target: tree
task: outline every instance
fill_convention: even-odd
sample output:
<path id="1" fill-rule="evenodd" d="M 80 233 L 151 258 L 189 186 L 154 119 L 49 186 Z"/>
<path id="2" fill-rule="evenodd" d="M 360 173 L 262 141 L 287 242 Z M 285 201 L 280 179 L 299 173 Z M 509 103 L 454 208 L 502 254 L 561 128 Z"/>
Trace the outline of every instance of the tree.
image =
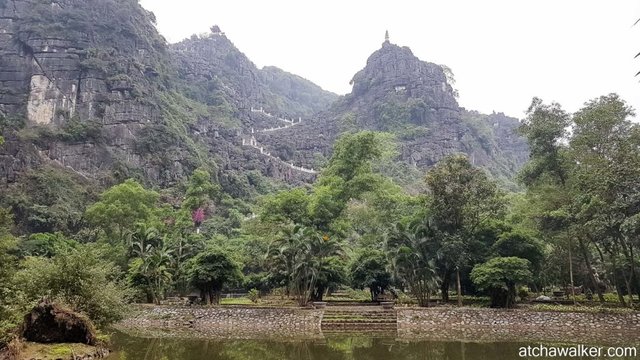
<path id="1" fill-rule="evenodd" d="M 527 138 L 530 149 L 530 160 L 519 174 L 523 183 L 528 186 L 545 179 L 554 179 L 563 185 L 567 180 L 567 154 L 562 144 L 568 135 L 567 130 L 571 124 L 570 115 L 563 110 L 559 104 L 545 105 L 541 99 L 534 98 L 526 113 L 527 117 L 522 121 L 519 132 Z"/>
<path id="2" fill-rule="evenodd" d="M 134 233 L 130 235 L 129 247 L 131 255 L 144 259 L 154 248 L 161 244 L 162 240 L 159 231 L 156 227 L 141 223 L 136 224 L 136 229 Z"/>
<path id="3" fill-rule="evenodd" d="M 387 290 L 391 283 L 391 274 L 387 269 L 389 265 L 386 256 L 382 251 L 374 249 L 365 249 L 361 250 L 353 260 L 350 266 L 350 275 L 352 287 L 360 289 L 368 288 L 370 292 L 372 301 L 376 301 L 378 295 L 383 294 Z"/>
<path id="4" fill-rule="evenodd" d="M 457 89 L 454 88 L 454 87 L 456 83 L 455 76 L 451 68 L 447 66 L 442 64 L 443 65 L 439 65 L 442 69 L 443 71 L 448 84 L 453 88 L 453 95 L 456 99 L 457 98 L 459 97 L 459 93 Z"/>
<path id="5" fill-rule="evenodd" d="M 429 228 L 414 224 L 406 226 L 399 222 L 396 227 L 389 235 L 386 247 L 391 261 L 391 268 L 397 279 L 408 287 L 410 291 L 417 299 L 420 306 L 429 306 L 431 293 L 437 289 L 439 278 L 435 264 L 436 254 L 434 247 L 434 243 L 433 234 Z"/>
<path id="6" fill-rule="evenodd" d="M 476 265 L 471 272 L 471 279 L 478 288 L 489 292 L 491 297 L 491 307 L 499 307 L 510 308 L 514 306 L 516 298 L 516 285 L 526 283 L 532 280 L 532 274 L 530 270 L 530 261 L 516 257 L 496 257 L 482 264 Z"/>
<path id="7" fill-rule="evenodd" d="M 86 179 L 61 168 L 50 165 L 44 165 L 36 169 L 25 171 L 16 182 L 2 194 L 2 202 L 10 206 L 15 218 L 18 231 L 26 233 L 48 233 L 61 232 L 67 234 L 76 233 L 85 225 L 83 216 L 86 209 L 87 203 L 94 201 L 94 190 Z"/>
<path id="8" fill-rule="evenodd" d="M 208 304 L 219 304 L 221 291 L 226 286 L 240 280 L 242 276 L 239 266 L 233 261 L 229 255 L 216 249 L 208 249 L 192 258 L 190 262 L 189 278 L 192 285 L 200 290 L 202 299 Z"/>
<path id="9" fill-rule="evenodd" d="M 281 284 L 287 287 L 292 294 L 296 296 L 300 306 L 306 306 L 309 300 L 321 301 L 324 292 L 330 285 L 338 283 L 344 278 L 340 258 L 342 258 L 342 246 L 337 240 L 312 228 L 298 225 L 284 230 L 280 236 L 272 243 L 268 252 L 268 260 L 273 278 L 278 279 Z"/>
<path id="10" fill-rule="evenodd" d="M 315 285 L 311 296 L 311 300 L 316 301 L 323 301 L 323 297 L 326 292 L 330 290 L 335 290 L 337 287 L 346 282 L 345 263 L 343 260 L 342 256 L 332 255 L 323 258 L 319 265 L 318 273 Z"/>
<path id="11" fill-rule="evenodd" d="M 86 210 L 86 216 L 91 223 L 104 231 L 110 241 L 118 242 L 125 242 L 128 236 L 135 231 L 136 224 L 141 223 L 151 223 L 155 218 L 155 213 L 157 202 L 159 196 L 156 192 L 148 190 L 134 180 L 130 179 L 123 183 L 110 188 L 100 195 L 100 200 Z"/>
<path id="12" fill-rule="evenodd" d="M 534 275 L 538 274 L 544 260 L 544 248 L 542 243 L 533 237 L 533 235 L 524 231 L 513 230 L 500 235 L 497 241 L 493 244 L 492 249 L 499 257 L 518 257 L 529 261 Z"/>
<path id="13" fill-rule="evenodd" d="M 23 305 L 27 308 L 34 305 L 44 297 L 48 297 L 52 300 L 71 306 L 73 310 L 85 313 L 95 322 L 100 325 L 105 325 L 120 319 L 132 294 L 130 290 L 124 283 L 119 269 L 115 264 L 103 260 L 106 249 L 97 248 L 94 243 L 90 245 L 81 245 L 74 249 L 67 249 L 51 258 L 35 257 L 29 257 L 24 261 L 22 269 L 15 274 L 15 284 L 26 300 Z"/>
<path id="14" fill-rule="evenodd" d="M 452 273 L 456 274 L 458 305 L 462 306 L 462 290 L 460 276 L 460 270 L 474 261 L 474 249 L 477 241 L 476 235 L 486 223 L 500 214 L 504 206 L 501 194 L 494 182 L 490 181 L 485 173 L 481 170 L 472 166 L 465 155 L 451 155 L 441 161 L 427 173 L 426 181 L 430 194 L 428 205 L 430 215 L 428 222 L 440 244 L 439 251 L 441 255 L 442 273 L 442 291 L 443 301 L 448 299 L 449 278 Z"/>
<path id="15" fill-rule="evenodd" d="M 12 217 L 9 210 L 0 208 L 0 346 L 1 348 L 6 339 L 8 331 L 14 327 L 19 319 L 10 307 L 10 299 L 14 297 L 14 289 L 12 288 L 13 278 L 18 266 L 17 249 L 17 240 L 10 232 L 13 225 Z"/>
<path id="16" fill-rule="evenodd" d="M 378 133 L 366 131 L 355 133 L 348 133 L 340 137 L 335 143 L 332 156 L 326 168 L 323 172 L 323 176 L 336 176 L 348 182 L 358 178 L 361 174 L 367 174 L 372 172 L 372 161 L 380 158 L 383 154 L 382 143 L 382 139 Z"/>
<path id="17" fill-rule="evenodd" d="M 156 304 L 160 304 L 160 302 L 164 297 L 166 291 L 172 283 L 175 268 L 172 266 L 174 262 L 173 251 L 166 246 L 166 237 L 163 239 L 155 228 L 141 225 L 138 233 L 134 234 L 132 245 L 132 252 L 135 257 L 129 264 L 129 279 L 132 284 L 142 285 L 149 295 L 146 297 Z"/>
<path id="18" fill-rule="evenodd" d="M 49 233 L 35 233 L 37 234 L 32 234 L 26 239 L 21 241 L 19 245 L 21 256 L 33 256 L 52 257 L 59 253 L 76 247 L 78 243 L 65 237 L 62 233 L 57 233 L 53 234 Z"/>
<path id="19" fill-rule="evenodd" d="M 527 137 L 531 146 L 531 159 L 520 175 L 527 188 L 528 198 L 536 211 L 533 215 L 541 232 L 556 245 L 568 250 L 570 283 L 573 288 L 573 277 L 572 250 L 575 242 L 584 263 L 591 288 L 597 292 L 600 301 L 604 302 L 602 283 L 598 278 L 596 266 L 600 262 L 604 266 L 608 260 L 611 266 L 612 283 L 616 284 L 621 304 L 625 302 L 622 296 L 625 287 L 630 295 L 633 288 L 637 289 L 640 297 L 640 285 L 635 264 L 637 260 L 634 252 L 637 248 L 634 239 L 625 234 L 624 222 L 636 214 L 640 204 L 636 195 L 640 189 L 640 151 L 640 128 L 628 119 L 634 112 L 617 95 L 611 94 L 590 101 L 571 118 L 556 104 L 544 105 L 540 99 L 534 99 L 520 131 Z M 621 262 L 627 262 L 630 272 L 615 270 L 621 267 Z M 622 286 L 615 275 L 620 273 L 626 286 Z M 573 124 L 572 135 L 568 134 L 566 129 Z"/>
<path id="20" fill-rule="evenodd" d="M 185 196 L 185 199 L 183 203 L 183 208 L 187 209 L 190 213 L 199 208 L 205 208 L 211 200 L 215 199 L 219 193 L 220 189 L 218 185 L 211 182 L 211 176 L 209 172 L 203 169 L 196 169 L 190 177 Z"/>
<path id="21" fill-rule="evenodd" d="M 287 223 L 302 224 L 309 224 L 308 208 L 309 204 L 309 197 L 306 191 L 301 188 L 295 188 L 290 190 L 280 192 L 274 195 L 267 197 L 262 206 L 261 220 Z"/>
<path id="22" fill-rule="evenodd" d="M 640 127 L 629 119 L 634 113 L 632 109 L 614 93 L 587 102 L 584 107 L 574 114 L 574 132 L 570 142 L 570 155 L 577 165 L 573 167 L 573 184 L 575 199 L 573 209 L 575 213 L 575 220 L 584 232 L 578 236 L 579 244 L 586 247 L 585 241 L 604 249 L 609 255 L 613 267 L 611 274 L 617 274 L 619 264 L 618 257 L 628 264 L 630 271 L 621 271 L 631 306 L 633 302 L 632 293 L 635 288 L 640 300 L 640 280 L 637 269 L 637 237 L 625 230 L 625 222 L 637 215 L 640 204 L 640 200 L 637 195 L 640 188 L 640 150 Z M 619 295 L 623 290 L 618 286 Z"/>
<path id="23" fill-rule="evenodd" d="M 196 169 L 188 180 L 183 201 L 179 210 L 171 216 L 175 219 L 175 229 L 178 234 L 183 237 L 188 235 L 195 228 L 195 232 L 199 234 L 201 230 L 201 226 L 205 221 L 207 216 L 211 217 L 214 211 L 213 200 L 219 198 L 220 192 L 220 188 L 218 184 L 212 183 L 210 173 L 203 169 Z"/>
<path id="24" fill-rule="evenodd" d="M 309 199 L 308 212 L 314 226 L 323 231 L 329 231 L 332 222 L 341 216 L 350 200 L 359 198 L 362 194 L 372 191 L 385 179 L 380 175 L 373 172 L 372 164 L 384 154 L 384 137 L 379 133 L 368 131 L 355 133 L 348 133 L 340 137 L 335 143 L 333 154 L 327 166 L 314 186 L 314 189 Z"/>
<path id="25" fill-rule="evenodd" d="M 205 240 L 202 235 L 190 233 L 188 234 L 174 234 L 164 239 L 164 243 L 167 248 L 170 249 L 172 257 L 171 266 L 171 272 L 173 276 L 173 284 L 177 292 L 182 295 L 186 295 L 189 290 L 188 288 L 189 280 L 189 260 L 197 253 L 205 248 Z"/>

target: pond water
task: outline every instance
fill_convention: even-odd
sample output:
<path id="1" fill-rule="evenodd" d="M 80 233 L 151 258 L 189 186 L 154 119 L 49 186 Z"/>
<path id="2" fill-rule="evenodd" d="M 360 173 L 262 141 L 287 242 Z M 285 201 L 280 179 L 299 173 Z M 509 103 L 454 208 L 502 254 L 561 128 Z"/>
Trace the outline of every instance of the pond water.
<path id="1" fill-rule="evenodd" d="M 575 346 L 570 344 L 551 344 L 506 342 L 482 343 L 451 341 L 405 341 L 395 338 L 393 334 L 386 335 L 374 334 L 352 334 L 346 333 L 325 335 L 323 339 L 303 340 L 245 340 L 146 338 L 136 337 L 117 332 L 112 338 L 114 352 L 109 356 L 108 360 L 326 360 L 477 360 L 506 359 L 636 359 L 636 356 L 620 357 L 603 356 L 597 357 L 580 356 L 574 357 L 544 357 L 538 356 L 520 357 L 519 353 L 523 347 L 531 346 L 538 347 L 545 346 L 549 352 L 551 347 L 559 346 L 566 347 Z M 608 350 L 605 346 L 603 353 Z"/>

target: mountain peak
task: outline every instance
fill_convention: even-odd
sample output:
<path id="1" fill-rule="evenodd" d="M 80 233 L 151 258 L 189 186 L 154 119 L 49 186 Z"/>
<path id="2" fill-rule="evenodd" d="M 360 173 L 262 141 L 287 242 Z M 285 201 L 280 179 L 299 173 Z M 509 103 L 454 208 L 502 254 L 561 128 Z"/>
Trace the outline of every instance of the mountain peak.
<path id="1" fill-rule="evenodd" d="M 354 76 L 351 82 L 353 89 L 351 95 L 356 97 L 365 96 L 371 96 L 375 99 L 381 99 L 389 97 L 414 98 L 422 98 L 431 108 L 441 108 L 458 109 L 458 105 L 454 95 L 454 91 L 448 82 L 443 69 L 440 65 L 423 61 L 414 55 L 409 47 L 396 45 L 386 40 L 381 47 L 369 56 L 366 66 Z"/>

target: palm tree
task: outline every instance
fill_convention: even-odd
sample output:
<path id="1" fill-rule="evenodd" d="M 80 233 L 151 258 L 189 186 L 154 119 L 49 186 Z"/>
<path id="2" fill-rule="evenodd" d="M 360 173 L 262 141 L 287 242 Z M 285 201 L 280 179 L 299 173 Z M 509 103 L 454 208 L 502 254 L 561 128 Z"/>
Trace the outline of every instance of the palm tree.
<path id="1" fill-rule="evenodd" d="M 161 241 L 160 237 L 159 232 L 155 227 L 140 223 L 137 227 L 136 231 L 131 234 L 128 239 L 129 245 L 132 254 L 137 257 L 144 258 L 149 251 Z"/>
<path id="2" fill-rule="evenodd" d="M 431 293 L 438 287 L 439 278 L 437 274 L 435 262 L 435 253 L 431 250 L 432 246 L 432 240 L 429 233 L 429 229 L 418 225 L 406 226 L 400 223 L 389 234 L 387 242 L 387 248 L 390 257 L 391 267 L 396 278 L 407 285 L 412 294 L 416 297 L 420 306 L 429 306 L 430 298 Z"/>
<path id="3" fill-rule="evenodd" d="M 172 250 L 167 249 L 163 244 L 162 248 L 155 248 L 151 247 L 144 257 L 142 257 L 143 263 L 141 267 L 141 271 L 143 275 L 147 280 L 149 288 L 153 297 L 154 303 L 159 304 L 164 295 L 165 291 L 172 280 L 173 276 L 171 269 L 172 261 L 173 263 Z"/>
<path id="4" fill-rule="evenodd" d="M 289 291 L 295 295 L 300 306 L 306 306 L 310 299 L 321 300 L 325 289 L 339 279 L 339 275 L 335 270 L 336 257 L 342 256 L 342 248 L 339 242 L 325 234 L 321 234 L 314 228 L 297 225 L 284 231 L 281 237 L 275 241 L 267 255 L 272 265 L 272 274 L 282 279 Z"/>

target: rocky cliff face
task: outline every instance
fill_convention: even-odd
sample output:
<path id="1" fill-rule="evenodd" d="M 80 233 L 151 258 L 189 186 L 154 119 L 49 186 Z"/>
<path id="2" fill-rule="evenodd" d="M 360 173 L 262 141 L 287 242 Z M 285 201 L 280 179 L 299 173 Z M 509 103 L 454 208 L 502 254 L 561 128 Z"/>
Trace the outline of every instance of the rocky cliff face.
<path id="1" fill-rule="evenodd" d="M 107 174 L 115 163 L 121 162 L 132 168 L 143 169 L 145 176 L 160 183 L 182 175 L 182 165 L 176 164 L 161 169 L 150 166 L 144 154 L 136 150 L 136 140 L 145 126 L 157 123 L 160 114 L 155 97 L 161 82 L 159 71 L 165 66 L 164 41 L 155 31 L 152 15 L 141 8 L 135 1 L 61 0 L 57 1 L 19 0 L 6 0 L 0 8 L 0 112 L 3 130 L 16 130 L 9 133 L 7 146 L 0 150 L 0 182 L 10 182 L 27 163 L 53 162 L 89 177 L 99 177 Z"/>
<path id="2" fill-rule="evenodd" d="M 282 163 L 262 156 L 253 149 L 241 146 L 242 134 L 262 123 L 273 127 L 274 121 L 251 116 L 250 106 L 262 106 L 285 113 L 306 114 L 328 105 L 336 97 L 305 80 L 274 68 L 260 70 L 236 48 L 216 26 L 207 36 L 195 36 L 178 44 L 168 45 L 155 29 L 153 14 L 146 11 L 134 0 L 0 0 L 0 130 L 7 141 L 0 149 L 0 184 L 12 184 L 25 171 L 47 165 L 52 165 L 106 185 L 127 177 L 136 177 L 150 184 L 164 187 L 176 184 L 198 166 L 217 167 L 222 184 L 232 193 L 239 184 L 251 188 L 246 173 L 256 170 L 260 174 L 295 183 L 309 180 L 308 174 L 299 174 Z"/>
<path id="3" fill-rule="evenodd" d="M 216 104 L 216 97 L 223 97 L 230 102 L 246 116 L 250 107 L 262 107 L 282 116 L 293 117 L 308 116 L 326 108 L 339 97 L 323 89 L 307 80 L 272 66 L 259 69 L 239 50 L 235 46 L 218 27 L 214 26 L 209 34 L 194 36 L 170 47 L 175 66 L 181 78 L 187 81 L 193 89 L 190 93 L 200 101 L 209 104 Z"/>
<path id="4" fill-rule="evenodd" d="M 214 170 L 225 190 L 234 196 L 249 197 L 265 176 L 294 184 L 311 181 L 316 177 L 311 168 L 318 169 L 329 156 L 333 142 L 342 132 L 371 129 L 389 132 L 398 137 L 402 172 L 414 171 L 416 176 L 449 153 L 466 152 L 476 165 L 484 166 L 498 177 L 510 178 L 526 158 L 526 147 L 521 139 L 512 133 L 518 122 L 500 114 L 484 115 L 460 109 L 442 66 L 418 60 L 409 49 L 386 42 L 368 59 L 366 67 L 354 76 L 352 93 L 340 98 L 299 77 L 274 67 L 259 69 L 214 25 L 209 34 L 193 37 L 169 46 L 155 29 L 154 17 L 133 0 L 0 0 L 0 129 L 7 142 L 0 147 L 0 185 L 17 183 L 22 173 L 45 166 L 58 168 L 106 186 L 127 177 L 136 177 L 154 186 L 165 187 L 174 185 L 200 165 Z"/>

